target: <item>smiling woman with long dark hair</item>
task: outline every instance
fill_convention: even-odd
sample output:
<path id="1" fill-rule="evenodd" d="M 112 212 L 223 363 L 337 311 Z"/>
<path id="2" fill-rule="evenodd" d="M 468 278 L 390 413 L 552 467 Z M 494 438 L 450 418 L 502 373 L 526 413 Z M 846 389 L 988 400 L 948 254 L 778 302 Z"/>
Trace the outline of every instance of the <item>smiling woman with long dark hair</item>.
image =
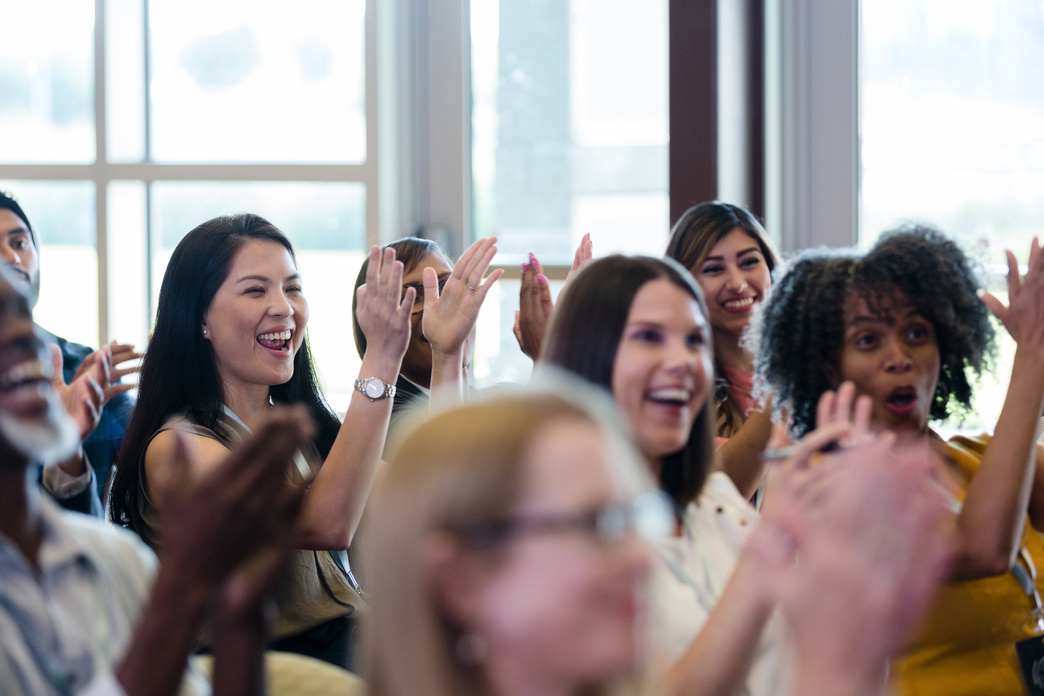
<path id="1" fill-rule="evenodd" d="M 753 355 L 742 344 L 741 339 L 752 317 L 767 295 L 772 283 L 772 273 L 779 264 L 779 257 L 765 229 L 751 212 L 739 206 L 719 201 L 707 201 L 694 206 L 685 211 L 672 228 L 666 254 L 690 271 L 701 289 L 707 304 L 715 352 L 714 375 L 714 398 L 720 465 L 744 495 L 751 497 L 761 482 L 764 469 L 761 456 L 771 432 L 771 405 L 760 406 L 753 397 Z"/>
<path id="2" fill-rule="evenodd" d="M 390 386 L 395 382 L 410 333 L 409 318 L 415 293 L 400 298 L 402 267 L 391 251 L 372 250 L 366 287 L 360 290 L 358 315 L 369 344 L 343 425 L 322 397 L 307 341 L 308 304 L 292 246 L 284 234 L 262 217 L 246 214 L 212 219 L 189 232 L 173 252 L 161 286 L 155 329 L 143 361 L 137 405 L 120 453 L 110 501 L 112 520 L 131 528 L 155 548 L 163 544 L 163 530 L 158 527 L 158 510 L 163 506 L 163 474 L 174 458 L 185 458 L 193 475 L 204 476 L 262 420 L 273 403 L 305 404 L 318 425 L 315 438 L 297 457 L 287 477 L 299 486 L 310 481 L 296 533 L 300 549 L 293 557 L 288 579 L 277 589 L 277 615 L 273 630 L 277 648 L 313 655 L 346 666 L 354 616 L 362 604 L 344 553 L 353 538 L 379 462 L 391 409 Z"/>
<path id="3" fill-rule="evenodd" d="M 726 695 L 744 687 L 754 696 L 776 694 L 780 680 L 780 625 L 771 619 L 775 605 L 770 573 L 760 556 L 744 548 L 759 516 L 724 473 L 712 470 L 714 461 L 713 348 L 704 298 L 691 275 L 674 260 L 642 257 L 609 256 L 586 264 L 563 292 L 555 309 L 540 361 L 575 374 L 611 392 L 651 473 L 675 505 L 676 534 L 657 542 L 652 584 L 653 646 L 658 656 L 674 664 L 669 682 L 676 691 Z M 715 615 L 715 630 L 702 631 Z"/>

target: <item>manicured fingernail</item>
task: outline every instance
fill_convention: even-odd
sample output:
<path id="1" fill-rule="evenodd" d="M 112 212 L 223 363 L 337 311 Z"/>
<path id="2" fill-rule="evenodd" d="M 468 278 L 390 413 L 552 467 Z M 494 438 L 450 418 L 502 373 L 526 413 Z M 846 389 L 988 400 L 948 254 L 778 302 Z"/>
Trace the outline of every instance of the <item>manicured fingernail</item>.
<path id="1" fill-rule="evenodd" d="M 546 277 L 541 274 L 538 274 L 537 279 L 540 284 L 542 284 L 546 285 L 547 281 Z"/>
<path id="2" fill-rule="evenodd" d="M 535 264 L 536 261 L 535 256 L 531 251 L 529 254 L 529 260 L 530 264 Z"/>

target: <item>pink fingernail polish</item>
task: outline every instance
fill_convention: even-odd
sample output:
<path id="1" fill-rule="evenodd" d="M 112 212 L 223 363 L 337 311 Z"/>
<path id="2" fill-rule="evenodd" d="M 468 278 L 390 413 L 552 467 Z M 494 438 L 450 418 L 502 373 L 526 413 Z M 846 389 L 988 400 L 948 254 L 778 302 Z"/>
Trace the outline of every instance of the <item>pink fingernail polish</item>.
<path id="1" fill-rule="evenodd" d="M 541 274 L 538 274 L 537 279 L 540 284 L 547 284 L 547 280 L 546 277 Z"/>
<path id="2" fill-rule="evenodd" d="M 529 262 L 534 265 L 536 261 L 535 256 L 531 251 L 529 254 Z"/>

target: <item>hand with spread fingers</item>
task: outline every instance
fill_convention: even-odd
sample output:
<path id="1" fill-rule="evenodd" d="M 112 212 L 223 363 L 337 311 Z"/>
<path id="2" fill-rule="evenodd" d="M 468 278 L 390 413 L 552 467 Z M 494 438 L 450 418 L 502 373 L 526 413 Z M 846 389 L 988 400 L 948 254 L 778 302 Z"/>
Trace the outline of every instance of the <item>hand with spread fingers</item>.
<path id="1" fill-rule="evenodd" d="M 423 276 L 425 299 L 425 306 L 422 324 L 423 335 L 432 348 L 433 370 L 432 387 L 446 382 L 436 377 L 436 371 L 441 372 L 440 365 L 452 374 L 443 375 L 451 381 L 459 381 L 464 359 L 463 352 L 467 338 L 473 330 L 482 304 L 491 287 L 503 273 L 503 269 L 496 269 L 482 280 L 497 250 L 495 237 L 478 240 L 467 249 L 457 262 L 440 293 L 438 277 L 434 269 L 426 268 Z"/>
<path id="2" fill-rule="evenodd" d="M 887 660 L 900 651 L 943 578 L 952 559 L 952 538 L 943 522 L 945 508 L 931 482 L 933 469 L 929 459 L 900 459 L 891 452 L 895 437 L 889 432 L 874 437 L 869 430 L 871 404 L 867 396 L 854 400 L 854 387 L 846 381 L 836 393 L 826 392 L 818 403 L 817 428 L 805 438 L 780 472 L 784 492 L 763 509 L 762 523 L 749 543 L 776 567 L 779 602 L 795 642 L 798 661 L 796 693 L 861 695 L 880 692 L 885 677 Z M 820 452 L 835 442 L 841 449 Z"/>
<path id="3" fill-rule="evenodd" d="M 528 262 L 521 265 L 520 309 L 516 312 L 513 332 L 523 353 L 535 361 L 539 358 L 542 341 L 554 307 L 548 281 L 536 256 L 530 252 Z M 566 286 L 578 270 L 593 257 L 593 244 L 589 235 L 585 233 L 575 253 L 571 269 L 565 281 Z"/>
<path id="4" fill-rule="evenodd" d="M 368 351 L 374 350 L 401 362 L 410 340 L 410 317 L 416 297 L 416 291 L 412 288 L 402 291 L 403 264 L 395 259 L 395 250 L 390 248 L 382 250 L 374 245 L 371 249 L 365 284 L 358 288 L 356 296 L 356 314 L 357 320 L 366 338 Z"/>
<path id="5" fill-rule="evenodd" d="M 1018 344 L 1032 341 L 1034 345 L 1044 345 L 1044 258 L 1038 238 L 1034 237 L 1031 243 L 1027 272 L 1024 276 L 1020 274 L 1017 259 L 1009 249 L 1005 252 L 1009 271 L 1007 278 L 1009 303 L 1006 307 L 997 297 L 990 293 L 982 293 L 982 299 L 989 309 L 1002 323 Z"/>
<path id="6" fill-rule="evenodd" d="M 770 517 L 777 504 L 797 509 L 805 505 L 810 491 L 815 491 L 832 478 L 838 458 L 825 456 L 824 452 L 843 446 L 865 445 L 871 439 L 870 426 L 872 403 L 866 398 L 855 399 L 855 385 L 845 381 L 836 392 L 828 391 L 821 396 L 817 409 L 817 427 L 792 448 L 792 454 L 777 464 L 769 466 L 766 475 L 766 493 L 762 511 Z M 785 424 L 775 424 L 768 449 L 785 451 L 788 440 Z"/>
<path id="7" fill-rule="evenodd" d="M 196 478 L 192 476 L 185 461 L 185 446 L 180 436 L 163 480 L 155 482 L 163 490 L 162 533 L 160 541 L 161 562 L 175 564 L 186 578 L 212 590 L 222 586 L 249 559 L 274 544 L 281 548 L 293 540 L 284 536 L 285 530 L 293 528 L 307 487 L 289 484 L 287 477 L 295 452 L 309 441 L 315 427 L 304 407 L 276 407 L 269 418 L 244 444 L 227 456 L 224 462 Z"/>
<path id="8" fill-rule="evenodd" d="M 100 421 L 102 410 L 107 400 L 106 391 L 102 386 L 110 383 L 111 354 L 108 345 L 97 352 L 88 369 L 78 371 L 74 380 L 68 385 L 64 384 L 62 352 L 57 345 L 50 346 L 53 364 L 53 373 L 51 377 L 51 386 L 60 396 L 66 410 L 75 422 L 81 442 L 88 437 Z"/>
<path id="9" fill-rule="evenodd" d="M 200 477 L 190 472 L 183 435 L 179 436 L 161 480 L 154 482 L 164 490 L 163 530 L 158 551 L 160 564 L 150 598 L 116 676 L 127 694 L 168 692 L 156 686 L 177 685 L 200 626 L 209 612 L 212 650 L 215 657 L 214 694 L 264 693 L 262 659 L 267 630 L 265 603 L 296 540 L 293 536 L 306 487 L 288 484 L 286 476 L 295 452 L 310 439 L 316 427 L 304 406 L 276 408 L 247 441 Z"/>
<path id="10" fill-rule="evenodd" d="M 95 363 L 106 349 L 109 353 L 109 383 L 104 386 L 104 403 L 108 403 L 114 397 L 132 390 L 136 385 L 122 382 L 123 377 L 140 372 L 141 367 L 139 363 L 126 367 L 120 366 L 140 359 L 144 353 L 137 352 L 133 344 L 123 344 L 114 340 L 102 348 L 89 354 L 81 363 L 74 375 L 73 382 L 94 369 Z"/>

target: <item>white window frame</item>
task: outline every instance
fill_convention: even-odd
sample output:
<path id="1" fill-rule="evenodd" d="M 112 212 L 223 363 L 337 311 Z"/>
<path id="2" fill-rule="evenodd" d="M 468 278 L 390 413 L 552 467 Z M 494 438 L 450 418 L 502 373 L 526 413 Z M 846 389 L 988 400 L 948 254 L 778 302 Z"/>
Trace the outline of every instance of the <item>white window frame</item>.
<path id="1" fill-rule="evenodd" d="M 365 105 L 367 156 L 365 162 L 358 164 L 175 164 L 146 161 L 134 163 L 111 162 L 108 158 L 106 135 L 107 131 L 106 0 L 94 0 L 95 162 L 88 164 L 0 164 L 0 178 L 14 180 L 55 181 L 88 181 L 95 184 L 98 273 L 99 345 L 109 340 L 114 308 L 114 296 L 110 289 L 119 270 L 111 263 L 108 188 L 113 181 L 139 181 L 148 185 L 158 181 L 275 181 L 360 183 L 366 186 L 366 242 L 368 246 L 396 236 L 410 213 L 407 207 L 394 204 L 403 188 L 400 174 L 405 168 L 399 161 L 410 152 L 398 144 L 400 98 L 393 88 L 399 83 L 394 30 L 401 8 L 398 0 L 367 0 L 365 19 Z M 149 327 L 151 288 L 146 288 L 138 309 Z M 388 65 L 378 81 L 378 62 Z M 148 269 L 151 259 L 141 257 L 140 262 Z"/>

